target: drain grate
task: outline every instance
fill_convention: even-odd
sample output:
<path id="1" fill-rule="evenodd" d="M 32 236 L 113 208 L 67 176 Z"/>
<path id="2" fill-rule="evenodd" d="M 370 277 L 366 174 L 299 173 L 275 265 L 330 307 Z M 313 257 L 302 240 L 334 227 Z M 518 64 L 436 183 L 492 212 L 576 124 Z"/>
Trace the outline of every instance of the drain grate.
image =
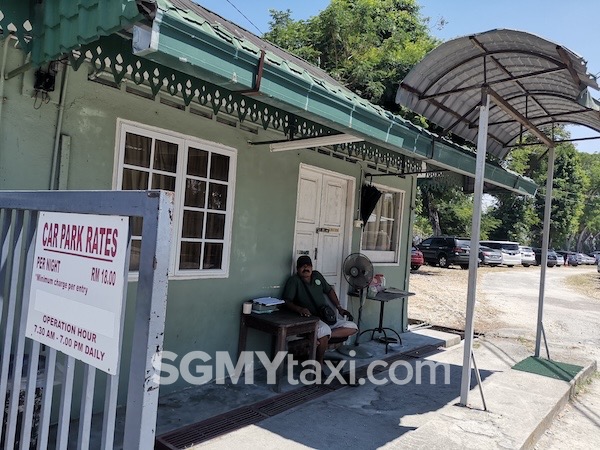
<path id="1" fill-rule="evenodd" d="M 248 425 L 254 424 L 267 418 L 251 407 L 242 407 L 188 426 L 164 434 L 156 438 L 156 444 L 155 448 L 159 450 L 176 450 L 188 448 L 193 445 L 203 442 Z"/>
<path id="2" fill-rule="evenodd" d="M 279 395 L 270 399 L 265 400 L 251 406 L 257 411 L 271 417 L 293 408 L 306 402 L 322 396 L 332 391 L 327 386 L 319 385 L 313 385 L 300 388 L 290 392 Z"/>
<path id="3" fill-rule="evenodd" d="M 332 391 L 330 387 L 319 385 L 310 385 L 267 399 L 249 406 L 239 408 L 188 426 L 164 434 L 156 438 L 156 450 L 176 450 L 188 448 L 245 426 L 255 424 L 265 419 L 276 415 L 324 395 Z"/>
<path id="4" fill-rule="evenodd" d="M 329 385 L 314 385 L 304 386 L 259 402 L 252 405 L 239 408 L 188 426 L 177 429 L 157 437 L 155 449 L 160 450 L 179 450 L 188 448 L 219 436 L 241 428 L 245 426 L 255 424 L 267 418 L 272 417 L 312 400 L 318 398 L 345 386 L 337 381 Z M 388 363 L 407 358 L 418 358 L 438 350 L 437 346 L 427 345 L 408 352 L 391 355 L 382 360 Z M 356 379 L 367 376 L 367 366 L 356 367 Z M 383 367 L 377 367 L 373 372 L 378 373 L 388 369 Z"/>

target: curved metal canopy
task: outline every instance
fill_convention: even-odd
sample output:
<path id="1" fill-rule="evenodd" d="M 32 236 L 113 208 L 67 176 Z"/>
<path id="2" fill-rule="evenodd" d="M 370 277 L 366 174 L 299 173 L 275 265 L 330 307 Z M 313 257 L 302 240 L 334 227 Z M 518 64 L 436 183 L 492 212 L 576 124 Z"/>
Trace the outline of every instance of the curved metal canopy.
<path id="1" fill-rule="evenodd" d="M 478 127 L 478 107 L 481 103 L 482 89 L 486 87 L 493 100 L 489 113 L 487 152 L 503 160 L 527 129 L 549 147 L 558 142 L 549 139 L 540 131 L 540 127 L 556 124 L 570 124 L 583 125 L 600 133 L 600 104 L 589 95 L 588 87 L 599 89 L 596 78 L 587 72 L 586 61 L 565 47 L 529 33 L 505 29 L 497 29 L 447 41 L 428 53 L 423 60 L 412 69 L 402 82 L 397 92 L 396 102 L 422 115 L 443 129 L 473 143 L 477 143 Z"/>

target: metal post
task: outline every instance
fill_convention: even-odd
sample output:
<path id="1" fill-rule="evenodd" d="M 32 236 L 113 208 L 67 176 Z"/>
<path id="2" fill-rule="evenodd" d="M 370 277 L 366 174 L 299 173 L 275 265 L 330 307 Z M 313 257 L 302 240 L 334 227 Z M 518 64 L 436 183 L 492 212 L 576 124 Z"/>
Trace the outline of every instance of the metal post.
<path id="1" fill-rule="evenodd" d="M 460 405 L 465 406 L 467 405 L 471 374 L 471 354 L 473 350 L 474 309 L 475 307 L 479 241 L 480 233 L 482 201 L 486 153 L 489 110 L 489 96 L 487 88 L 482 88 L 482 100 L 479 113 L 479 124 L 474 191 L 473 214 L 470 248 L 469 271 L 466 314 L 463 365 L 462 371 Z"/>
<path id="2" fill-rule="evenodd" d="M 544 302 L 547 261 L 550 228 L 552 195 L 554 170 L 555 154 L 555 150 L 552 146 L 548 152 L 548 165 L 544 217 L 541 256 L 541 268 L 539 294 L 535 353 L 535 357 L 539 357 L 540 353 L 540 349 L 543 319 L 543 310 Z"/>
<path id="3" fill-rule="evenodd" d="M 157 210 L 143 222 L 143 237 L 141 246 L 139 276 L 137 295 L 136 314 L 133 335 L 133 348 L 147 350 L 132 353 L 128 389 L 126 420 L 127 426 L 124 437 L 124 448 L 147 449 L 154 448 L 160 369 L 160 356 L 162 352 L 166 310 L 168 281 L 167 277 L 171 242 L 170 236 L 172 211 L 172 200 L 167 193 L 161 192 Z M 139 386 L 142 379 L 144 386 Z"/>

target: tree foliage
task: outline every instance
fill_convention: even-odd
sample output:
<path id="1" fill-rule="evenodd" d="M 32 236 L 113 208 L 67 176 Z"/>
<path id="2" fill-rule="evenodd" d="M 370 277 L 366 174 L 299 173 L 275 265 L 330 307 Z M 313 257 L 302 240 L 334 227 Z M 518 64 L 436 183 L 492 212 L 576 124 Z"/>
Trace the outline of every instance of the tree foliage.
<path id="1" fill-rule="evenodd" d="M 413 66 L 439 42 L 428 33 L 427 20 L 420 16 L 420 7 L 416 0 L 332 0 L 328 7 L 316 16 L 304 21 L 293 21 L 289 10 L 284 12 L 271 10 L 270 30 L 263 36 L 269 41 L 317 65 L 358 95 L 393 112 L 399 112 L 399 107 L 394 100 L 398 84 Z"/>

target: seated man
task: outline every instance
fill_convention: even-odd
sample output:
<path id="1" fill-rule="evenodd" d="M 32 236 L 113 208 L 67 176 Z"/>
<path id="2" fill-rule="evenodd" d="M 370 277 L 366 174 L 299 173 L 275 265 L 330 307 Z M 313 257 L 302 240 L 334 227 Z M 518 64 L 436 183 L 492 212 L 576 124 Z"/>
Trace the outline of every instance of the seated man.
<path id="1" fill-rule="evenodd" d="M 326 305 L 327 301 L 322 294 L 327 295 L 341 316 L 351 317 L 350 313 L 342 307 L 334 290 L 318 271 L 313 271 L 311 257 L 304 255 L 297 259 L 297 273 L 288 278 L 283 291 L 282 297 L 286 302 L 286 307 L 302 316 L 318 315 L 317 306 Z M 330 337 L 341 338 L 346 338 L 356 333 L 358 329 L 356 324 L 348 320 L 338 319 L 334 325 L 328 325 L 321 320 L 318 324 L 317 331 L 318 346 L 316 352 L 317 361 L 322 365 L 325 352 L 327 350 Z"/>

